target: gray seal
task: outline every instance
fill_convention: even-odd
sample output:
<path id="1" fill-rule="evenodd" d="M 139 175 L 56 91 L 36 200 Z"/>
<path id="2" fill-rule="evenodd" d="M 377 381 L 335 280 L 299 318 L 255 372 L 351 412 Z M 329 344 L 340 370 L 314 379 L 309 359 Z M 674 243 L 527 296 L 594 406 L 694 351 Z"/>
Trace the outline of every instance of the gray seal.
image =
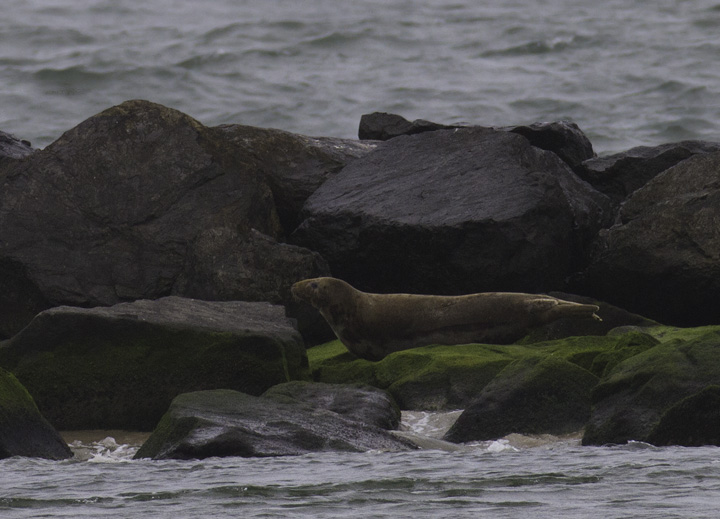
<path id="1" fill-rule="evenodd" d="M 454 344 L 477 343 L 508 344 L 526 335 L 529 330 L 562 318 L 590 318 L 601 320 L 597 313 L 599 306 L 567 301 L 549 296 L 521 293 L 492 292 L 455 296 L 404 294 L 383 294 L 365 293 L 336 278 L 324 277 L 300 281 L 294 284 L 291 290 L 296 299 L 307 302 L 319 310 L 341 342 L 358 357 L 376 361 L 393 352 L 433 344 Z"/>

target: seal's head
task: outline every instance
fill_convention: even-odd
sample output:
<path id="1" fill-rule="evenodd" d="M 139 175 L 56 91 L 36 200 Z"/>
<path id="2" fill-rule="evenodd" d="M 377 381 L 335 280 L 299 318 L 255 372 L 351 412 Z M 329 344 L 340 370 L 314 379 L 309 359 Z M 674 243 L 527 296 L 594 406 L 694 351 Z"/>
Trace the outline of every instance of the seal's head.
<path id="1" fill-rule="evenodd" d="M 328 287 L 330 278 L 316 278 L 303 280 L 296 283 L 291 287 L 291 291 L 295 299 L 309 303 L 315 308 L 320 309 L 326 306 L 330 303 L 330 291 Z"/>
<path id="2" fill-rule="evenodd" d="M 353 298 L 356 292 L 351 285 L 339 279 L 328 277 L 319 277 L 300 281 L 296 283 L 291 287 L 291 291 L 296 300 L 308 302 L 314 307 L 322 311 L 338 305 L 342 305 Z"/>

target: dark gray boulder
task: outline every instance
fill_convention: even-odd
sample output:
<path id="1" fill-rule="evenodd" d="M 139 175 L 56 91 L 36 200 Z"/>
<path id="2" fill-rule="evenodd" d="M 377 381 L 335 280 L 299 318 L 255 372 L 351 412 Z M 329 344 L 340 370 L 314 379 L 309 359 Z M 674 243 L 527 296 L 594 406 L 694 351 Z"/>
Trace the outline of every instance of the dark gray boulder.
<path id="1" fill-rule="evenodd" d="M 565 434 L 580 431 L 590 417 L 590 397 L 592 388 L 597 384 L 598 378 L 588 371 L 566 360 L 551 356 L 521 359 L 508 365 L 483 389 L 478 398 L 461 415 L 445 436 L 445 440 L 458 443 L 496 439 L 511 433 L 530 434 Z"/>
<path id="2" fill-rule="evenodd" d="M 261 396 L 280 402 L 299 405 L 306 405 L 316 409 L 326 409 L 350 419 L 389 430 L 398 429 L 401 417 L 401 411 L 391 396 L 386 391 L 362 384 L 335 384 L 313 383 L 302 381 L 295 381 L 273 386 Z"/>
<path id="3" fill-rule="evenodd" d="M 282 307 L 264 303 L 232 302 L 210 302 L 167 296 L 155 301 L 144 300 L 97 308 L 58 307 L 41 313 L 21 332 L 0 346 L 0 365 L 14 373 L 33 396 L 43 415 L 59 430 L 103 429 L 152 430 L 174 397 L 180 393 L 205 389 L 228 388 L 259 395 L 275 384 L 308 377 L 308 364 L 303 341 Z"/>
<path id="4" fill-rule="evenodd" d="M 586 243 L 609 218 L 609 200 L 580 179 L 553 153 L 537 149 L 519 134 L 480 128 L 435 131 L 392 139 L 379 146 L 375 151 L 352 163 L 323 185 L 308 199 L 304 211 L 307 218 L 290 238 L 295 243 L 319 252 L 328 260 L 333 275 L 369 292 L 414 292 L 438 294 L 456 294 L 493 290 L 544 291 L 561 288 L 566 277 L 581 267 Z"/>
<path id="5" fill-rule="evenodd" d="M 684 141 L 652 147 L 641 146 L 616 154 L 594 158 L 584 161 L 576 171 L 579 175 L 618 204 L 657 175 L 693 155 L 709 153 L 720 151 L 720 144 L 701 141 Z"/>
<path id="6" fill-rule="evenodd" d="M 444 129 L 458 128 L 461 126 L 450 126 L 419 119 L 412 121 L 412 122 L 399 115 L 380 112 L 374 112 L 374 113 L 362 115 L 359 127 L 358 135 L 360 140 L 372 140 L 385 141 L 403 135 L 410 135 Z"/>
<path id="7" fill-rule="evenodd" d="M 10 134 L 0 131 L 0 165 L 5 158 L 16 159 L 21 159 L 31 154 L 36 151 L 28 141 L 19 139 Z"/>
<path id="8" fill-rule="evenodd" d="M 531 124 L 504 128 L 506 130 L 526 137 L 531 144 L 541 149 L 551 151 L 567 164 L 574 170 L 580 166 L 583 162 L 596 156 L 591 143 L 589 139 L 576 124 L 570 121 L 561 120 L 553 122 L 539 122 Z"/>
<path id="9" fill-rule="evenodd" d="M 314 343 L 323 342 L 335 336 L 328 325 L 316 311 L 295 300 L 290 292 L 290 287 L 298 280 L 329 275 L 330 271 L 326 261 L 319 254 L 305 248 L 279 242 L 268 236 L 253 230 L 245 234 L 230 228 L 214 228 L 200 231 L 189 247 L 185 263 L 171 290 L 174 294 L 211 301 L 229 301 L 241 299 L 245 301 L 263 301 L 285 305 L 288 316 L 295 318 L 298 322 L 298 328 L 305 340 Z"/>
<path id="10" fill-rule="evenodd" d="M 693 156 L 658 175 L 631 196 L 621 207 L 616 225 L 601 233 L 590 263 L 583 276 L 576 280 L 576 292 L 591 293 L 595 297 L 666 324 L 685 326 L 717 324 L 720 292 L 720 185 L 717 180 L 720 167 L 720 152 Z"/>
<path id="11" fill-rule="evenodd" d="M 0 459 L 16 456 L 34 457 L 52 459 L 56 460 L 69 458 L 73 456 L 71 450 L 58 433 L 41 414 L 27 391 L 12 374 L 0 368 Z"/>
<path id="12" fill-rule="evenodd" d="M 37 285 L 31 281 L 23 264 L 8 258 L 0 258 L 0 340 L 8 339 L 27 325 L 37 313 L 51 306 Z"/>
<path id="13" fill-rule="evenodd" d="M 197 459 L 216 456 L 268 457 L 306 454 L 313 452 L 337 451 L 360 452 L 371 450 L 401 451 L 416 448 L 409 441 L 394 436 L 384 429 L 351 419 L 321 407 L 281 402 L 274 398 L 256 397 L 235 391 L 217 390 L 182 394 L 175 398 L 153 434 L 136 454 L 136 458 L 171 459 Z"/>
<path id="14" fill-rule="evenodd" d="M 328 137 L 310 137 L 273 129 L 266 129 L 240 125 L 224 125 L 216 128 L 221 138 L 226 141 L 247 161 L 254 164 L 263 174 L 272 191 L 275 204 L 280 221 L 286 234 L 291 233 L 300 222 L 300 212 L 307 198 L 321 185 L 348 164 L 372 151 L 378 143 Z"/>
<path id="15" fill-rule="evenodd" d="M 0 267 L 0 287 L 11 288 L 0 295 L 0 306 L 19 310 L 0 315 L 0 333 L 9 337 L 30 321 L 25 317 L 57 305 L 94 306 L 178 294 L 218 292 L 217 279 L 224 278 L 223 296 L 236 300 L 262 300 L 286 304 L 293 302 L 286 287 L 293 283 L 292 273 L 312 276 L 328 274 L 317 254 L 283 246 L 279 241 L 296 225 L 302 203 L 319 185 L 345 165 L 373 148 L 373 144 L 349 140 L 302 137 L 285 132 L 241 126 L 206 127 L 185 114 L 150 102 L 135 100 L 111 108 L 82 122 L 46 148 L 20 160 L 6 160 L 0 166 L 3 189 L 0 193 Z M 220 257 L 252 261 L 231 269 Z M 212 238 L 231 234 L 234 242 Z M 210 257 L 202 253 L 210 248 L 220 256 Z M 31 287 L 29 298 L 23 299 L 23 287 Z M 271 240 L 257 239 L 259 232 Z M 201 278 L 210 284 L 201 286 Z"/>

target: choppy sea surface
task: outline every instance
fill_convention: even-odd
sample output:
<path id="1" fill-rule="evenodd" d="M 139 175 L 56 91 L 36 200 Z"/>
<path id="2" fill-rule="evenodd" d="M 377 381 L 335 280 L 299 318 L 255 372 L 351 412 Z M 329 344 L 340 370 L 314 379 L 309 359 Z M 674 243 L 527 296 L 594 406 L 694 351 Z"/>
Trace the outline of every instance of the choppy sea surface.
<path id="1" fill-rule="evenodd" d="M 86 118 L 128 99 L 143 98 L 179 109 L 208 125 L 235 123 L 277 128 L 315 136 L 355 137 L 361 114 L 382 110 L 440 122 L 497 126 L 563 119 L 573 120 L 586 132 L 600 154 L 684 139 L 720 140 L 720 0 L 490 0 L 478 3 L 467 0 L 272 0 L 263 2 L 246 0 L 82 0 L 17 0 L 3 7 L 0 19 L 0 129 L 43 148 Z M 0 460 L 0 514 L 1 518 L 90 517 L 214 518 L 219 517 L 354 517 L 645 518 L 717 518 L 720 499 L 720 448 L 655 448 L 641 443 L 610 447 L 580 447 L 578 438 L 514 437 L 457 448 L 438 443 L 434 416 L 406 415 L 406 428 L 426 438 L 424 450 L 406 453 L 321 454 L 277 459 L 210 459 L 202 461 L 131 461 L 139 440 L 105 437 L 72 440 L 77 458 L 60 462 L 19 458 Z"/>
<path id="2" fill-rule="evenodd" d="M 87 117 L 127 99 L 144 98 L 179 109 L 208 125 L 235 123 L 278 128 L 315 136 L 355 137 L 362 113 L 386 111 L 443 123 L 466 123 L 495 126 L 562 119 L 574 120 L 588 135 L 600 154 L 684 139 L 720 140 L 720 37 L 720 0 L 490 0 L 476 3 L 466 0 L 275 0 L 264 2 L 245 0 L 152 0 L 17 0 L 4 7 L 0 22 L 0 129 L 42 148 Z"/>
<path id="3" fill-rule="evenodd" d="M 538 518 L 543 519 L 618 518 L 717 518 L 717 505 L 720 500 L 720 448 L 658 448 L 640 443 L 609 447 L 580 447 L 578 437 L 530 437 L 514 435 L 495 441 L 452 447 L 433 439 L 457 416 L 404 413 L 406 433 L 427 437 L 428 449 L 402 453 L 328 453 L 279 458 L 215 458 L 191 461 L 132 460 L 140 439 L 130 437 L 129 445 L 112 437 L 72 440 L 76 459 L 61 462 L 20 458 L 0 460 L 0 517 L 7 518 L 69 517 L 158 518 L 339 518 Z"/>

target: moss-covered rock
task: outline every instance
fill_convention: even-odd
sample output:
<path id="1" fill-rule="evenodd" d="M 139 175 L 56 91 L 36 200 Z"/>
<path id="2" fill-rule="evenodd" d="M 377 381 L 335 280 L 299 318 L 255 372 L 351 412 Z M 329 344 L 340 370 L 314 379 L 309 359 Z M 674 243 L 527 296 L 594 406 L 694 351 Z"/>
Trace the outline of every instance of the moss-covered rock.
<path id="1" fill-rule="evenodd" d="M 393 353 L 377 363 L 360 359 L 349 353 L 338 340 L 308 349 L 308 356 L 314 380 L 333 383 L 355 382 L 368 384 L 387 390 L 403 409 L 432 410 L 465 408 L 478 398 L 484 388 L 510 363 L 523 358 L 553 355 L 592 372 L 594 359 L 601 353 L 609 350 L 622 341 L 621 337 L 590 336 L 586 337 L 574 337 L 526 345 L 492 345 L 474 344 L 447 346 L 429 346 Z M 602 373 L 593 373 L 596 377 Z"/>
<path id="2" fill-rule="evenodd" d="M 168 296 L 153 302 L 145 300 L 102 308 L 85 309 L 72 307 L 59 307 L 41 313 L 20 333 L 0 347 L 0 364 L 14 373 L 33 396 L 40 410 L 54 426 L 61 430 L 82 429 L 111 429 L 152 430 L 177 394 L 195 390 L 227 388 L 258 395 L 275 384 L 308 377 L 305 349 L 300 335 L 285 316 L 283 308 L 265 303 L 207 302 Z"/>
<path id="3" fill-rule="evenodd" d="M 698 405 L 699 399 L 692 396 L 700 394 L 709 386 L 720 385 L 720 326 L 690 329 L 666 328 L 650 330 L 663 342 L 623 360 L 609 371 L 593 391 L 593 409 L 583 440 L 584 444 L 624 443 L 630 440 L 645 441 L 656 439 L 665 443 L 674 435 L 652 431 L 671 431 L 677 427 L 684 429 L 685 425 L 681 423 L 687 416 L 687 409 Z M 684 404 L 679 404 L 685 398 L 691 398 Z"/>
<path id="4" fill-rule="evenodd" d="M 598 378 L 588 371 L 568 361 L 553 355 L 543 356 L 538 355 L 517 360 L 508 365 L 485 387 L 476 401 L 464 411 L 445 436 L 446 441 L 463 442 L 495 439 L 511 433 L 534 434 L 566 434 L 582 429 L 590 415 L 590 394 Z"/>
<path id="5" fill-rule="evenodd" d="M 12 374 L 0 368 L 0 459 L 15 456 L 38 457 L 52 459 L 64 459 L 72 457 L 72 452 L 59 434 L 40 413 L 29 393 Z"/>

